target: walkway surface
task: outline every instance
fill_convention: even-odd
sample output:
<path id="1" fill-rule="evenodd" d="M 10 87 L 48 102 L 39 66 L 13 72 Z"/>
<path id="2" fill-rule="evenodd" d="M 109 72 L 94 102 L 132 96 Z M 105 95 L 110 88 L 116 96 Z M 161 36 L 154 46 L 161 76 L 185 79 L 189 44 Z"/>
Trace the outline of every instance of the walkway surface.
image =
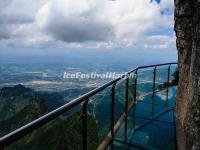
<path id="1" fill-rule="evenodd" d="M 175 150 L 175 132 L 174 115 L 174 111 L 173 109 L 176 92 L 176 88 L 173 87 L 168 90 L 170 91 L 164 90 L 159 92 L 155 94 L 154 100 L 152 94 L 138 100 L 135 108 L 130 111 L 128 115 L 128 121 L 127 136 L 125 133 L 124 125 L 123 123 L 117 133 L 113 142 L 113 150 L 141 150 L 145 149 L 149 150 L 153 149 L 166 150 Z"/>

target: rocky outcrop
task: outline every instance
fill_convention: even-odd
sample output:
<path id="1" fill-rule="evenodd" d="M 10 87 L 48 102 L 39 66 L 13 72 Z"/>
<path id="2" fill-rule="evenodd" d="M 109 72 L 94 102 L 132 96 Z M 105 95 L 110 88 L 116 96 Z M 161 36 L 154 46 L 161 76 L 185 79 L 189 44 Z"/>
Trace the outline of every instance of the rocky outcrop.
<path id="1" fill-rule="evenodd" d="M 178 149 L 182 150 L 186 149 L 187 150 L 193 149 L 194 150 L 200 149 L 200 0 L 175 0 L 175 30 L 177 38 L 178 59 L 179 65 L 179 82 L 177 90 L 177 97 L 175 109 L 176 111 L 177 139 Z"/>

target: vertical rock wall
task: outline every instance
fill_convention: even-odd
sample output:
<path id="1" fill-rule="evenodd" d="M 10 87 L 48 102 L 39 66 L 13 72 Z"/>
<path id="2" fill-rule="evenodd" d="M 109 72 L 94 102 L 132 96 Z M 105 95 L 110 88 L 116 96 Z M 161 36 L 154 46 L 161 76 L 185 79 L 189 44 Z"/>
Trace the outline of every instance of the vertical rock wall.
<path id="1" fill-rule="evenodd" d="M 176 122 L 177 128 L 177 139 L 178 149 L 182 150 L 186 149 L 187 150 L 191 149 L 196 150 L 196 149 L 200 150 L 200 0 L 175 0 L 175 30 L 177 38 L 178 59 L 179 65 L 179 82 L 177 92 L 177 97 L 175 109 L 177 118 Z"/>

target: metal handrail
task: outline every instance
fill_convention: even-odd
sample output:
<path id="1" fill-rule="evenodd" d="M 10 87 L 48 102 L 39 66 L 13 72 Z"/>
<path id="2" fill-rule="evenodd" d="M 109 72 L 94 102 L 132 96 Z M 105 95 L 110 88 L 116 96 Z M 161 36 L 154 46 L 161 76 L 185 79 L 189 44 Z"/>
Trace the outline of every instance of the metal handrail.
<path id="1" fill-rule="evenodd" d="M 141 66 L 137 67 L 134 69 L 126 73 L 120 77 L 113 80 L 91 91 L 75 99 L 74 99 L 68 103 L 52 111 L 33 121 L 19 128 L 12 132 L 11 132 L 4 136 L 0 138 L 0 148 L 3 147 L 7 146 L 18 140 L 22 137 L 33 131 L 38 128 L 44 125 L 52 120 L 56 118 L 60 115 L 68 111 L 79 104 L 83 103 L 83 101 L 85 105 L 81 106 L 84 107 L 87 111 L 87 103 L 90 97 L 91 97 L 105 89 L 110 86 L 115 84 L 120 80 L 126 77 L 132 73 L 136 71 L 136 72 L 140 69 L 141 69 L 160 66 L 173 65 L 178 64 L 175 62 L 171 62 L 173 63 L 166 63 L 153 65 Z M 86 148 L 87 150 L 87 142 L 82 144 L 84 149 Z M 84 135 L 86 138 L 87 134 L 87 130 L 85 130 L 84 134 L 86 134 L 86 136 Z M 87 122 L 85 119 L 82 124 L 87 123 Z M 87 113 L 85 115 L 87 118 Z M 85 110 L 82 111 L 85 112 Z"/>

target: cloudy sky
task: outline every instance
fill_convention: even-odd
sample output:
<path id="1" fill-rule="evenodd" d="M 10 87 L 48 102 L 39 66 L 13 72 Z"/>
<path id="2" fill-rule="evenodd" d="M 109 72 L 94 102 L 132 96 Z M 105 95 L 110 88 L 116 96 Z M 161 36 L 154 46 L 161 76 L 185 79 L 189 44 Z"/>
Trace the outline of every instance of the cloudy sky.
<path id="1" fill-rule="evenodd" d="M 139 50 L 150 51 L 153 53 L 169 53 L 175 57 L 176 57 L 175 40 L 173 29 L 173 0 L 102 0 L 0 0 L 0 53 L 11 53 L 23 51 L 23 53 L 34 53 L 34 51 L 41 52 L 49 50 L 51 52 L 60 50 L 65 51 L 76 49 L 83 50 L 87 49 L 92 49 L 93 51 L 102 49 L 107 50 L 128 49 L 134 52 Z"/>

